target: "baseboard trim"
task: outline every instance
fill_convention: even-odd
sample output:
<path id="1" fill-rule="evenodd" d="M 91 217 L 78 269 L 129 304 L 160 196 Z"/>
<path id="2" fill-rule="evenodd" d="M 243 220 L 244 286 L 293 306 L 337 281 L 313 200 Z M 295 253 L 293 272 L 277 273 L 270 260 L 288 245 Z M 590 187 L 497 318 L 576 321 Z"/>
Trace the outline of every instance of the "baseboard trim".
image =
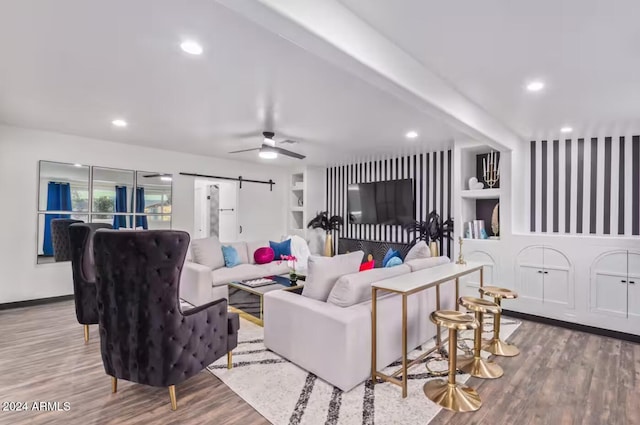
<path id="1" fill-rule="evenodd" d="M 506 316 L 523 319 L 526 320 L 550 325 L 583 332 L 632 342 L 636 343 L 640 343 L 640 335 L 636 335 L 622 332 L 605 329 L 586 325 L 559 320 L 510 310 L 503 310 L 502 314 Z"/>
<path id="2" fill-rule="evenodd" d="M 75 296 L 71 295 L 63 295 L 65 296 L 60 296 L 45 298 L 30 300 L 20 301 L 16 302 L 4 303 L 0 304 L 0 310 L 4 310 L 34 306 L 64 301 L 73 300 Z"/>

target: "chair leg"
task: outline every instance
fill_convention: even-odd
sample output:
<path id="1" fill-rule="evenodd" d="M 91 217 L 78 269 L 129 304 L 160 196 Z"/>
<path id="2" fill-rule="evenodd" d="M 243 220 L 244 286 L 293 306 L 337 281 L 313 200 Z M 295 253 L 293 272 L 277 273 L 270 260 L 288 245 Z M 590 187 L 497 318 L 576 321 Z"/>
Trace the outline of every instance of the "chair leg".
<path id="1" fill-rule="evenodd" d="M 232 351 L 229 351 L 227 354 L 227 367 L 228 369 L 232 369 L 233 365 L 232 358 Z"/>
<path id="2" fill-rule="evenodd" d="M 116 393 L 117 391 L 117 378 L 115 377 L 111 377 L 112 381 L 112 393 Z"/>
<path id="3" fill-rule="evenodd" d="M 85 343 L 87 343 L 89 339 L 89 325 L 84 324 L 84 339 Z"/>
<path id="4" fill-rule="evenodd" d="M 171 403 L 171 410 L 176 411 L 177 409 L 177 401 L 175 389 L 175 385 L 172 385 L 168 387 Z"/>

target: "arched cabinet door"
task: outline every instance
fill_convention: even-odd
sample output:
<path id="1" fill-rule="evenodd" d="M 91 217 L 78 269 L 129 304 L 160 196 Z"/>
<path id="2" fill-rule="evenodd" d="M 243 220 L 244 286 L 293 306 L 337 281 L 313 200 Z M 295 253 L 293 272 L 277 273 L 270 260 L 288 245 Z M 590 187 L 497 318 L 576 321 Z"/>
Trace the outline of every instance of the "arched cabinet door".
<path id="1" fill-rule="evenodd" d="M 477 250 L 465 254 L 465 260 L 481 263 L 484 265 L 483 274 L 483 284 L 486 286 L 495 285 L 497 284 L 496 273 L 497 266 L 493 257 L 488 252 Z M 480 285 L 480 280 L 479 273 L 474 273 L 460 278 L 460 296 L 467 296 L 478 297 L 479 293 L 478 289 Z"/>
<path id="2" fill-rule="evenodd" d="M 541 246 L 531 246 L 522 250 L 518 255 L 516 269 L 519 296 L 529 302 L 537 302 L 542 303 L 544 299 L 543 291 L 544 285 L 543 277 L 544 261 L 544 248 Z"/>
<path id="3" fill-rule="evenodd" d="M 627 271 L 628 257 L 628 252 L 624 250 L 606 252 L 596 259 L 591 269 L 591 310 L 598 313 L 619 317 L 627 317 L 628 289 L 628 275 Z"/>
<path id="4" fill-rule="evenodd" d="M 519 288 L 519 295 L 528 302 L 552 305 L 558 305 L 570 308 L 574 308 L 574 297 L 572 271 L 572 266 L 566 255 L 554 248 L 547 246 L 529 246 L 521 251 L 517 256 L 516 271 Z"/>
<path id="5" fill-rule="evenodd" d="M 628 317 L 639 319 L 640 317 L 640 252 L 629 251 L 628 256 Z"/>

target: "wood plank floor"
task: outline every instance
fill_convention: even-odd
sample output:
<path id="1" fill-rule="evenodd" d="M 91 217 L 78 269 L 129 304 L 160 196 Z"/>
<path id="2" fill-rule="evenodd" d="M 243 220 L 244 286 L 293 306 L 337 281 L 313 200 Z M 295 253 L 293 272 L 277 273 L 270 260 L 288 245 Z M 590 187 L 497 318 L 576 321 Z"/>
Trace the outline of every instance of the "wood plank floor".
<path id="1" fill-rule="evenodd" d="M 82 328 L 76 321 L 72 302 L 66 301 L 37 307 L 0 311 L 0 401 L 47 401 L 70 402 L 71 410 L 67 412 L 0 412 L 0 424 L 268 424 L 266 420 L 214 376 L 205 371 L 177 387 L 179 409 L 175 413 L 170 410 L 168 393 L 165 389 L 155 388 L 120 381 L 118 394 L 110 394 L 110 378 L 105 375 L 100 356 L 97 326 L 92 326 L 90 344 L 83 344 Z M 443 411 L 433 420 L 433 425 L 452 424 L 560 424 L 629 425 L 640 424 L 640 344 L 636 344 L 525 321 L 511 340 L 521 348 L 522 355 L 512 358 L 501 358 L 497 360 L 506 372 L 503 378 L 491 381 L 472 379 L 467 382 L 478 389 L 484 402 L 482 409 L 476 413 L 458 414 Z"/>

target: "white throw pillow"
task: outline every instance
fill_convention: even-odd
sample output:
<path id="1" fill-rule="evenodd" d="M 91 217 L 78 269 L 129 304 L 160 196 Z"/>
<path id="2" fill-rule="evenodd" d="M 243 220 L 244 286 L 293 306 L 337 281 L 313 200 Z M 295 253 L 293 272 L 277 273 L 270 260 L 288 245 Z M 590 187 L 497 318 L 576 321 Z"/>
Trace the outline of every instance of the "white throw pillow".
<path id="1" fill-rule="evenodd" d="M 404 259 L 405 263 L 412 260 L 416 259 L 420 259 L 427 258 L 431 257 L 431 252 L 428 245 L 425 241 L 420 241 L 414 245 L 409 251 Z"/>
<path id="2" fill-rule="evenodd" d="M 357 251 L 352 253 L 328 257 L 312 256 L 309 258 L 307 275 L 303 290 L 302 295 L 310 298 L 325 302 L 334 286 L 339 278 L 344 275 L 358 272 L 364 255 L 364 251 Z"/>
<path id="3" fill-rule="evenodd" d="M 308 261 L 311 254 L 309 248 L 305 239 L 297 235 L 293 235 L 288 239 L 291 239 L 291 254 L 297 258 L 296 265 L 296 271 L 300 273 L 304 273 L 308 268 Z"/>
<path id="4" fill-rule="evenodd" d="M 220 242 L 217 237 L 208 237 L 210 238 L 195 239 L 191 241 L 191 250 L 193 258 L 193 262 L 211 268 L 212 270 L 220 268 L 225 266 L 225 264 Z"/>

